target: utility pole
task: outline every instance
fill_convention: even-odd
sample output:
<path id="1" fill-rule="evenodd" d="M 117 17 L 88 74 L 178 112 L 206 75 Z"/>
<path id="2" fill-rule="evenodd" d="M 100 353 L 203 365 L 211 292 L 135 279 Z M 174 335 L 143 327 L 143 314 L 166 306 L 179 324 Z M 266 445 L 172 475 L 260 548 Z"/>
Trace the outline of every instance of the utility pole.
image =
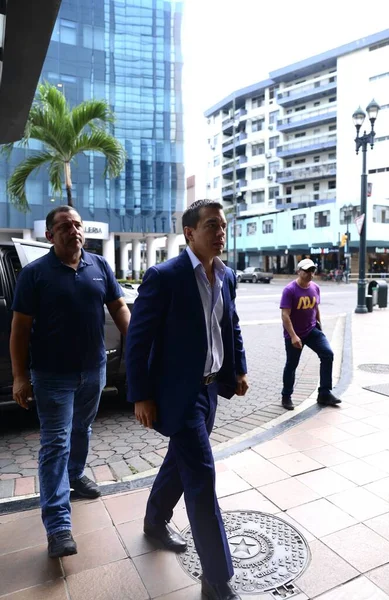
<path id="1" fill-rule="evenodd" d="M 236 274 L 237 266 L 237 237 L 236 233 L 237 223 L 237 206 L 236 183 L 236 141 L 235 137 L 236 133 L 235 119 L 236 103 L 234 96 L 232 103 L 232 113 L 233 125 L 232 129 L 233 133 L 233 264 L 232 269 Z"/>

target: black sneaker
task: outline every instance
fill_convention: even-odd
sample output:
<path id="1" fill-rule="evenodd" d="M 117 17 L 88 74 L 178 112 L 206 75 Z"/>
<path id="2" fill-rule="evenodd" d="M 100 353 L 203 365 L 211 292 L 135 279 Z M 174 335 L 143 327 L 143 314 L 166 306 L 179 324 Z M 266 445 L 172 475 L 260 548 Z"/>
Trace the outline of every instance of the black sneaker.
<path id="1" fill-rule="evenodd" d="M 70 530 L 63 530 L 47 536 L 48 538 L 48 554 L 50 558 L 57 558 L 77 554 L 77 545 L 73 538 Z"/>
<path id="2" fill-rule="evenodd" d="M 97 498 L 101 496 L 101 492 L 98 485 L 91 480 L 85 475 L 79 479 L 70 481 L 70 486 L 78 496 L 91 499 Z"/>
<path id="3" fill-rule="evenodd" d="M 330 406 L 334 406 L 341 403 L 341 400 L 336 397 L 331 393 L 333 392 L 320 393 L 320 391 L 317 398 L 317 402 L 321 405 Z"/>
<path id="4" fill-rule="evenodd" d="M 294 405 L 290 396 L 282 396 L 282 405 L 285 409 L 290 410 L 294 410 Z"/>

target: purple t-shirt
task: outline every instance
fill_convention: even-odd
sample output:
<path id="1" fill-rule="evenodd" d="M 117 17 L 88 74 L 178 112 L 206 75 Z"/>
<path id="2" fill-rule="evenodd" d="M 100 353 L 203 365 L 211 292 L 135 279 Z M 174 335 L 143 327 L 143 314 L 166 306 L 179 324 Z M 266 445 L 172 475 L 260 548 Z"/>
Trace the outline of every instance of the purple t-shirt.
<path id="1" fill-rule="evenodd" d="M 290 317 L 296 334 L 301 338 L 306 338 L 315 327 L 317 318 L 317 308 L 320 303 L 320 289 L 318 285 L 311 281 L 307 289 L 299 286 L 296 280 L 286 286 L 283 291 L 280 304 L 280 308 L 291 309 Z M 284 329 L 284 338 L 290 338 L 289 333 Z"/>

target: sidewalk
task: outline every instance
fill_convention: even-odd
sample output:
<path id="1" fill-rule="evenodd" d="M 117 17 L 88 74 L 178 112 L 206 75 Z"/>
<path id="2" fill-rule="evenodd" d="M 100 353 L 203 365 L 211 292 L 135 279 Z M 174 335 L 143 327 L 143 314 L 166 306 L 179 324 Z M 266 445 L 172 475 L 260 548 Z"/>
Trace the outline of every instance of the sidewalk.
<path id="1" fill-rule="evenodd" d="M 281 415 L 271 429 L 263 427 L 219 446 L 217 452 L 217 491 L 229 531 L 229 538 L 236 568 L 235 584 L 244 599 L 270 600 L 276 598 L 335 600 L 389 600 L 389 402 L 384 394 L 389 395 L 389 365 L 386 336 L 389 325 L 389 310 L 352 316 L 352 345 L 346 330 L 345 360 L 353 355 L 352 381 L 344 393 L 342 407 L 319 409 L 312 398 L 301 405 L 296 415 Z M 73 503 L 73 528 L 80 554 L 58 561 L 47 559 L 45 537 L 38 510 L 0 515 L 0 598 L 10 600 L 144 600 L 157 597 L 161 600 L 199 600 L 201 596 L 196 578 L 196 557 L 191 551 L 181 559 L 193 574 L 188 575 L 173 554 L 153 548 L 142 534 L 142 522 L 149 489 L 142 488 L 90 502 L 82 501 Z M 174 524 L 181 530 L 187 528 L 187 517 L 182 500 L 173 515 Z M 371 386 L 379 386 L 379 393 L 363 389 Z M 142 479 L 134 479 L 134 485 L 142 485 Z M 347 375 L 344 368 L 339 388 Z"/>

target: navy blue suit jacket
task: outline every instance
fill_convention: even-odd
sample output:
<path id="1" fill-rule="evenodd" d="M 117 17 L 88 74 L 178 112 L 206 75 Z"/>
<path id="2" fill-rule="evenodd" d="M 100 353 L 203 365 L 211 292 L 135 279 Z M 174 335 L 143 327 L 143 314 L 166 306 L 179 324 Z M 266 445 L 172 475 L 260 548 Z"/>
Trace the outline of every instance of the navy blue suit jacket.
<path id="1" fill-rule="evenodd" d="M 146 272 L 132 311 L 129 329 L 126 339 L 126 362 L 128 393 L 128 401 L 133 402 L 152 399 L 157 403 L 157 421 L 154 428 L 164 435 L 170 436 L 184 428 L 188 413 L 196 401 L 201 387 L 207 351 L 206 327 L 203 307 L 193 267 L 187 252 L 183 251 L 178 257 L 151 268 Z M 235 306 L 236 279 L 232 270 L 227 267 L 222 290 L 224 309 L 222 324 L 222 336 L 224 348 L 224 361 L 218 377 L 219 394 L 229 398 L 235 393 L 236 374 L 245 374 L 247 370 L 242 338 Z"/>

